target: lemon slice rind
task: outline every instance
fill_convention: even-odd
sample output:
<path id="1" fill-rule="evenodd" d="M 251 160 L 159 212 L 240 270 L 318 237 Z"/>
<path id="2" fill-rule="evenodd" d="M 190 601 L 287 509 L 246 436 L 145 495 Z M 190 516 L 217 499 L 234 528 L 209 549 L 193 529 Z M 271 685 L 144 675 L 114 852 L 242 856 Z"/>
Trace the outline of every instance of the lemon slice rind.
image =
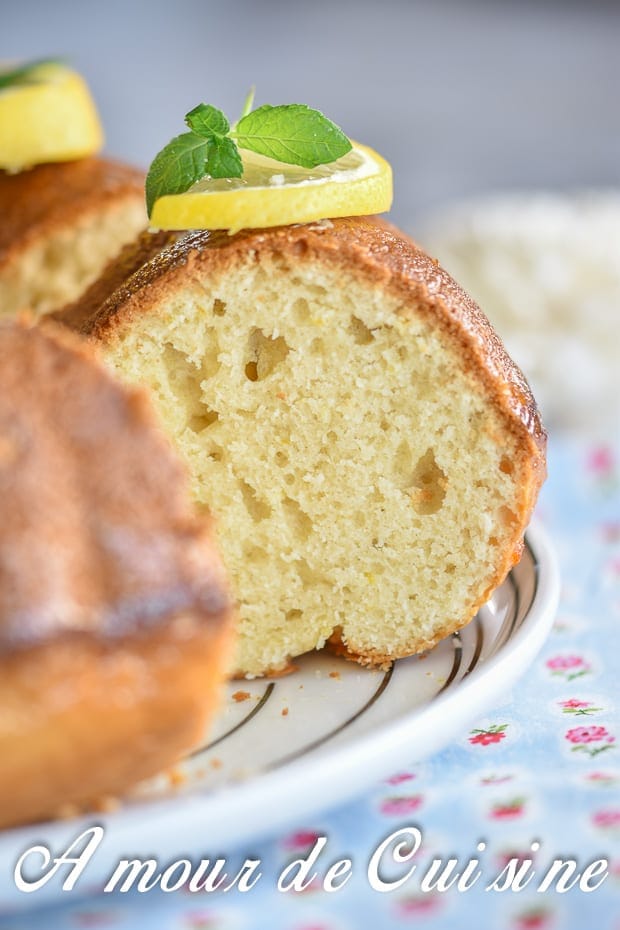
<path id="1" fill-rule="evenodd" d="M 390 165 L 373 150 L 355 143 L 353 151 L 361 156 L 361 163 L 358 170 L 333 168 L 333 174 L 317 178 L 299 179 L 289 184 L 276 173 L 269 184 L 241 186 L 228 190 L 209 190 L 209 183 L 221 186 L 221 182 L 199 181 L 203 189 L 160 197 L 155 201 L 150 222 L 151 227 L 162 229 L 226 229 L 232 234 L 244 228 L 264 228 L 317 221 L 328 218 L 383 213 L 390 209 L 392 198 L 392 174 Z M 276 172 L 287 167 L 274 163 Z"/>
<path id="2" fill-rule="evenodd" d="M 103 146 L 103 133 L 96 108 L 87 85 L 80 75 L 62 65 L 48 64 L 41 66 L 32 73 L 41 80 L 31 84 L 11 86 L 0 91 L 0 167 L 13 173 L 41 163 L 73 160 L 95 154 Z"/>

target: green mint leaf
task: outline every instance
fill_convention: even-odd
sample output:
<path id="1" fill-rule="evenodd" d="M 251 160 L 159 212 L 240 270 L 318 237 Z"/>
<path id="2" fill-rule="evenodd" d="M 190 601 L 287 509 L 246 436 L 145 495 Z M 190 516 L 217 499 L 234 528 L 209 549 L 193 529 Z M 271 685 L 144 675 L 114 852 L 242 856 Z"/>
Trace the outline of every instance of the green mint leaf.
<path id="1" fill-rule="evenodd" d="M 265 105 L 249 113 L 240 119 L 233 134 L 239 147 L 273 158 L 281 162 L 311 168 L 334 161 L 351 150 L 352 145 L 341 129 L 328 119 L 319 111 L 301 104 L 278 106 Z"/>
<path id="2" fill-rule="evenodd" d="M 148 171 L 145 188 L 148 215 L 150 216 L 156 199 L 164 195 L 181 193 L 186 191 L 206 174 L 206 164 L 210 142 L 206 139 L 190 131 L 176 137 L 157 154 Z"/>
<path id="3" fill-rule="evenodd" d="M 213 178 L 240 178 L 243 174 L 243 167 L 241 158 L 236 145 L 233 140 L 227 137 L 215 137 L 209 143 L 206 166 L 207 173 Z"/>
<path id="4" fill-rule="evenodd" d="M 214 136 L 223 136 L 227 135 L 230 129 L 229 123 L 226 117 L 222 111 L 212 106 L 201 103 L 186 114 L 185 121 L 191 130 L 198 135 L 211 139 Z"/>
<path id="5" fill-rule="evenodd" d="M 36 76 L 36 70 L 41 66 L 53 64 L 63 64 L 59 59 L 40 59 L 31 61 L 11 70 L 0 72 L 0 89 L 4 89 L 13 86 L 38 83 L 42 80 Z"/>

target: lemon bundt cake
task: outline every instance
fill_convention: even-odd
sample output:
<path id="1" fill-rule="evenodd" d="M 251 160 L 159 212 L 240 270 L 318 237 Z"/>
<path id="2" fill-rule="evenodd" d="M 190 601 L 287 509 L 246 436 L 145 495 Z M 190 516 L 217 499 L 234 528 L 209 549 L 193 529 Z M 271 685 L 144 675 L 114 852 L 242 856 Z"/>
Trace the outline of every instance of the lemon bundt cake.
<path id="1" fill-rule="evenodd" d="M 380 666 L 428 648 L 469 621 L 521 554 L 523 534 L 545 473 L 545 435 L 529 388 L 479 309 L 436 263 L 396 230 L 376 219 L 360 218 L 237 233 L 190 233 L 168 246 L 117 287 L 81 327 L 101 345 L 108 363 L 124 380 L 149 386 L 162 423 L 190 467 L 195 497 L 215 514 L 218 543 L 239 604 L 240 619 L 235 671 L 252 676 L 282 669 L 292 657 L 331 642 L 363 664 Z"/>
<path id="2" fill-rule="evenodd" d="M 229 600 L 220 561 L 204 520 L 196 518 L 188 497 L 184 469 L 154 423 L 146 395 L 119 386 L 70 332 L 46 323 L 34 328 L 20 322 L 2 321 L 0 325 L 0 495 L 2 516 L 0 546 L 0 827 L 34 820 L 126 790 L 131 784 L 168 766 L 201 737 L 213 710 L 232 644 Z"/>
<path id="3" fill-rule="evenodd" d="M 42 164 L 14 174 L 0 171 L 0 315 L 14 314 L 26 308 L 38 315 L 45 314 L 74 299 L 98 276 L 107 262 L 147 224 L 143 190 L 144 176 L 140 171 L 123 164 L 95 157 L 72 161 Z"/>

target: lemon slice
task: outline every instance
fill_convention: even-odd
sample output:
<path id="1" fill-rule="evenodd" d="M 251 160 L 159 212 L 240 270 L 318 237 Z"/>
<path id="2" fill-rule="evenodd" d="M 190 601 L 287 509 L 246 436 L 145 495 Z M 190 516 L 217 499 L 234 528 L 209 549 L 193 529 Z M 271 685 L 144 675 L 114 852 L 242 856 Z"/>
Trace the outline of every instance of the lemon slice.
<path id="1" fill-rule="evenodd" d="M 61 64 L 47 63 L 34 67 L 29 73 L 29 83 L 11 85 L 0 91 L 0 168 L 16 171 L 41 163 L 71 160 L 93 154 L 103 145 L 103 135 L 96 108 L 86 84 L 79 74 Z"/>
<path id="2" fill-rule="evenodd" d="M 243 228 L 262 228 L 308 222 L 328 218 L 381 213 L 389 210 L 392 200 L 392 173 L 390 165 L 370 148 L 354 143 L 351 151 L 334 162 L 311 169 L 288 165 L 245 150 L 241 152 L 244 169 L 243 178 L 217 179 L 207 177 L 196 183 L 185 193 L 162 196 L 155 201 L 150 221 L 152 227 L 164 229 L 226 229 L 232 234 Z"/>

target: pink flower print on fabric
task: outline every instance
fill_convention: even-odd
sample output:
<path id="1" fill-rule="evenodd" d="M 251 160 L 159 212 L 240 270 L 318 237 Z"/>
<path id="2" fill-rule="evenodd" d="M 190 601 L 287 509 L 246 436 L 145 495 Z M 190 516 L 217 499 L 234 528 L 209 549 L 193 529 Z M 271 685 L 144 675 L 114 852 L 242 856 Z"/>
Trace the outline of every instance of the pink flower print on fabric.
<path id="1" fill-rule="evenodd" d="M 386 783 L 392 785 L 396 785 L 415 779 L 415 773 L 403 772 L 401 773 L 397 773 L 386 779 Z"/>
<path id="2" fill-rule="evenodd" d="M 78 911 L 73 916 L 73 921 L 78 928 L 105 928 L 112 927 L 120 921 L 119 913 L 108 909 Z"/>
<path id="3" fill-rule="evenodd" d="M 515 930 L 542 930 L 551 926 L 552 918 L 552 914 L 549 909 L 535 907 L 522 912 L 514 917 L 514 924 Z"/>
<path id="4" fill-rule="evenodd" d="M 587 458 L 586 467 L 590 473 L 599 477 L 607 477 L 613 472 L 615 464 L 613 452 L 611 448 L 607 446 L 598 446 L 591 450 Z"/>
<path id="5" fill-rule="evenodd" d="M 574 744 L 571 748 L 571 752 L 581 752 L 593 757 L 607 750 L 614 748 L 615 741 L 615 737 L 603 726 L 592 725 L 587 727 L 577 727 L 569 729 L 565 735 L 565 739 Z M 590 748 L 589 744 L 602 742 L 605 744 Z"/>
<path id="6" fill-rule="evenodd" d="M 584 776 L 584 779 L 594 785 L 602 787 L 607 787 L 616 785 L 620 780 L 615 774 L 606 772 L 594 771 Z"/>
<path id="7" fill-rule="evenodd" d="M 517 797 L 507 801 L 494 804 L 490 812 L 490 817 L 497 820 L 502 820 L 511 819 L 519 817 L 523 814 L 525 807 L 525 798 Z"/>
<path id="8" fill-rule="evenodd" d="M 486 746 L 499 743 L 506 737 L 507 724 L 495 725 L 495 724 L 485 729 L 474 729 L 470 731 L 469 742 L 473 745 L 479 745 Z"/>
<path id="9" fill-rule="evenodd" d="M 594 812 L 591 819 L 594 826 L 600 829 L 607 831 L 620 832 L 620 808 L 614 808 L 612 809 L 605 809 Z"/>
<path id="10" fill-rule="evenodd" d="M 505 783 L 513 780 L 514 776 L 511 774 L 505 774 L 501 775 L 493 774 L 485 776 L 480 777 L 480 784 L 486 786 L 490 786 Z"/>
<path id="11" fill-rule="evenodd" d="M 536 861 L 531 849 L 522 850 L 514 849 L 501 850 L 496 857 L 497 865 L 498 869 L 504 869 L 514 859 L 518 864 L 522 864 L 527 859 Z"/>
<path id="12" fill-rule="evenodd" d="M 215 930 L 222 925 L 219 918 L 215 915 L 213 911 L 196 911 L 186 915 L 184 919 L 183 925 L 184 930 Z"/>
<path id="13" fill-rule="evenodd" d="M 620 578 L 620 557 L 615 557 L 610 560 L 607 564 L 606 568 L 608 573 L 613 579 Z"/>
<path id="14" fill-rule="evenodd" d="M 397 904 L 396 908 L 399 916 L 404 917 L 415 915 L 420 916 L 427 915 L 437 911 L 441 905 L 441 901 L 439 895 L 426 894 L 417 896 L 409 896 L 400 900 Z"/>
<path id="15" fill-rule="evenodd" d="M 616 462 L 612 447 L 600 445 L 593 448 L 587 457 L 586 462 L 586 470 L 599 487 L 605 492 L 612 491 L 617 483 Z"/>
<path id="16" fill-rule="evenodd" d="M 613 521 L 602 524 L 599 528 L 599 530 L 602 540 L 606 543 L 612 544 L 620 541 L 620 521 Z"/>
<path id="17" fill-rule="evenodd" d="M 585 716 L 602 711 L 603 708 L 594 706 L 590 701 L 580 701 L 576 699 L 571 699 L 564 701 L 559 701 L 558 704 L 561 707 L 564 714 L 568 714 L 576 716 Z"/>
<path id="18" fill-rule="evenodd" d="M 308 830 L 301 830 L 292 834 L 284 839 L 282 844 L 286 849 L 295 850 L 304 850 L 312 848 L 321 834 L 316 831 Z"/>
<path id="19" fill-rule="evenodd" d="M 591 667 L 583 657 L 575 655 L 558 655 L 547 660 L 545 664 L 551 675 L 560 677 L 567 681 L 571 681 L 590 673 Z"/>
<path id="20" fill-rule="evenodd" d="M 388 797 L 381 802 L 379 810 L 382 814 L 388 816 L 398 816 L 410 814 L 421 806 L 423 802 L 423 796 L 419 794 L 414 795 Z"/>
<path id="21" fill-rule="evenodd" d="M 590 726 L 588 727 L 578 727 L 568 730 L 566 734 L 566 739 L 574 743 L 587 743 L 607 739 L 608 742 L 612 742 L 616 739 L 610 735 L 604 726 Z"/>

